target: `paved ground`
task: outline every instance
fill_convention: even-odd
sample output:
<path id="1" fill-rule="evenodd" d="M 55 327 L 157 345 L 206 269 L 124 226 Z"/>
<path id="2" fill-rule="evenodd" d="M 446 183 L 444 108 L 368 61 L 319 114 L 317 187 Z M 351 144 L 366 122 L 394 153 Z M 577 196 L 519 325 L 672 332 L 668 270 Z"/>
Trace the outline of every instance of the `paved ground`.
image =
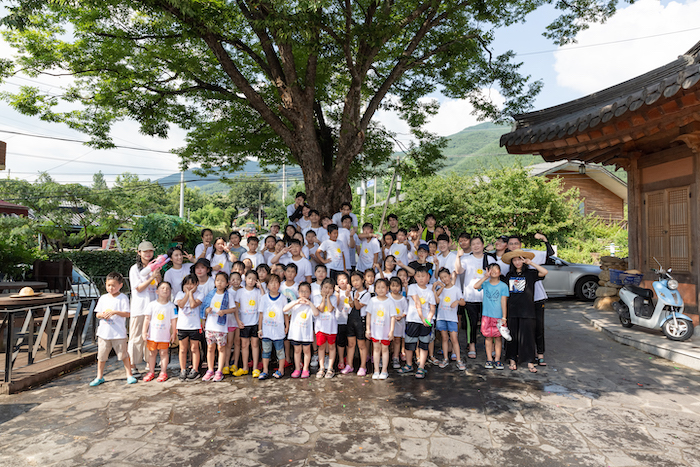
<path id="1" fill-rule="evenodd" d="M 548 305 L 548 368 L 535 375 L 521 369 L 515 372 L 480 369 L 472 363 L 469 377 L 453 369 L 431 369 L 426 381 L 392 374 L 387 382 L 347 376 L 326 380 L 253 381 L 246 379 L 216 383 L 179 383 L 175 378 L 163 384 L 155 382 L 126 386 L 122 369 L 111 363 L 106 385 L 91 389 L 86 384 L 95 377 L 93 366 L 24 393 L 0 397 L 0 466 L 43 465 L 199 465 L 216 466 L 307 465 L 314 466 L 353 465 L 634 466 L 700 466 L 700 447 L 696 447 L 700 421 L 700 373 L 609 340 L 581 317 L 587 305 L 572 301 L 554 301 Z M 483 363 L 483 350 L 476 362 Z"/>

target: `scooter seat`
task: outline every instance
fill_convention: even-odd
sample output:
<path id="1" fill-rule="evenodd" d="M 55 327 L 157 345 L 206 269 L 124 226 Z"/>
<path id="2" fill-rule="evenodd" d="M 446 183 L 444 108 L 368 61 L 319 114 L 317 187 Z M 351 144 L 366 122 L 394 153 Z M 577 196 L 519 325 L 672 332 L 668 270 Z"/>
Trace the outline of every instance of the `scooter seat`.
<path id="1" fill-rule="evenodd" d="M 633 285 L 625 285 L 624 288 L 637 295 L 645 299 L 652 299 L 653 297 L 653 290 L 644 288 Z"/>

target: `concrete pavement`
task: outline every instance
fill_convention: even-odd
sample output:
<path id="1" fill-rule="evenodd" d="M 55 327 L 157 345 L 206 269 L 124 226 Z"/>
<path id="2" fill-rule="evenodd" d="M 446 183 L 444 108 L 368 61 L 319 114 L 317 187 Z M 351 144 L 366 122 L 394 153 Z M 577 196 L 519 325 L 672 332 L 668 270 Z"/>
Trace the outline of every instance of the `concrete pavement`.
<path id="1" fill-rule="evenodd" d="M 483 345 L 467 376 L 451 366 L 443 370 L 431 368 L 425 381 L 392 373 L 386 382 L 346 375 L 329 380 L 289 380 L 252 381 L 249 377 L 217 383 L 180 383 L 175 377 L 164 383 L 152 382 L 126 386 L 123 368 L 112 360 L 108 365 L 107 383 L 94 389 L 86 385 L 95 375 L 94 365 L 57 379 L 37 389 L 0 398 L 0 466 L 139 465 L 273 466 L 416 465 L 629 466 L 700 466 L 700 449 L 696 443 L 700 422 L 699 372 L 620 344 L 594 329 L 582 315 L 590 305 L 573 301 L 551 301 L 547 313 L 547 366 L 535 375 L 522 368 L 514 372 L 483 369 Z"/>

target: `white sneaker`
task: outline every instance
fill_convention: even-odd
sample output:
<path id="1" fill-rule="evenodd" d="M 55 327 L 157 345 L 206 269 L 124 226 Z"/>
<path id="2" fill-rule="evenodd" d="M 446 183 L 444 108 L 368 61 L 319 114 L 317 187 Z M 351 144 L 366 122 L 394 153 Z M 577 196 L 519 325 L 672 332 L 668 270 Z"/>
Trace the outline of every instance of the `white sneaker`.
<path id="1" fill-rule="evenodd" d="M 379 372 L 375 372 L 374 374 L 373 372 L 372 378 L 373 380 L 377 380 L 380 379 L 380 374 Z"/>
<path id="2" fill-rule="evenodd" d="M 310 364 L 311 367 L 313 368 L 317 368 L 319 364 L 319 360 L 318 355 L 314 354 L 311 359 Z"/>
<path id="3" fill-rule="evenodd" d="M 381 374 L 380 372 L 378 379 L 382 380 L 386 380 L 388 377 L 388 373 L 384 372 L 382 372 Z"/>
<path id="4" fill-rule="evenodd" d="M 498 319 L 498 328 L 501 335 L 505 340 L 510 342 L 512 339 L 511 334 L 509 330 L 506 326 L 502 325 L 502 320 Z"/>

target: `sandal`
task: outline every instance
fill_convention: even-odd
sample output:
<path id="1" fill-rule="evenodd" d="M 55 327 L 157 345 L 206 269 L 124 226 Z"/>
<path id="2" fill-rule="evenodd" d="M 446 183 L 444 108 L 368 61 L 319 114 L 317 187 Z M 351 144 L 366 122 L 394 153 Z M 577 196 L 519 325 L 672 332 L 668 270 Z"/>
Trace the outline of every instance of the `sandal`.
<path id="1" fill-rule="evenodd" d="M 156 381 L 159 382 L 165 382 L 168 378 L 168 374 L 163 372 L 162 374 L 161 372 Z"/>
<path id="2" fill-rule="evenodd" d="M 509 364 L 509 369 L 513 371 L 517 370 L 517 366 L 515 362 L 513 361 L 512 360 Z"/>
<path id="3" fill-rule="evenodd" d="M 466 365 L 462 360 L 458 361 L 457 366 L 458 370 L 463 371 L 467 369 Z"/>
<path id="4" fill-rule="evenodd" d="M 396 371 L 400 374 L 407 374 L 413 372 L 413 367 L 408 365 L 405 365 Z"/>
<path id="5" fill-rule="evenodd" d="M 149 382 L 155 379 L 155 374 L 152 372 L 148 373 L 147 374 L 143 379 L 144 382 Z"/>
<path id="6" fill-rule="evenodd" d="M 528 370 L 532 373 L 536 373 L 538 372 L 537 368 L 533 365 L 534 366 L 529 366 L 528 364 Z"/>
<path id="7" fill-rule="evenodd" d="M 276 379 L 281 379 L 283 375 L 283 373 L 278 370 L 273 373 L 273 377 Z"/>
<path id="8" fill-rule="evenodd" d="M 334 370 L 330 369 L 328 369 L 325 374 L 325 378 L 328 379 L 329 379 L 333 378 L 335 374 Z"/>
<path id="9" fill-rule="evenodd" d="M 467 355 L 469 359 L 476 359 L 476 351 L 469 351 Z"/>
<path id="10" fill-rule="evenodd" d="M 325 373 L 323 368 L 322 370 L 322 368 L 318 370 L 316 374 L 316 378 L 319 379 L 323 378 Z"/>
<path id="11" fill-rule="evenodd" d="M 547 366 L 547 364 L 544 359 L 543 357 L 539 357 L 538 356 L 537 361 L 538 366 Z"/>
<path id="12" fill-rule="evenodd" d="M 427 371 L 424 369 L 420 368 L 416 370 L 416 372 L 415 377 L 418 379 L 423 379 L 426 377 Z"/>

